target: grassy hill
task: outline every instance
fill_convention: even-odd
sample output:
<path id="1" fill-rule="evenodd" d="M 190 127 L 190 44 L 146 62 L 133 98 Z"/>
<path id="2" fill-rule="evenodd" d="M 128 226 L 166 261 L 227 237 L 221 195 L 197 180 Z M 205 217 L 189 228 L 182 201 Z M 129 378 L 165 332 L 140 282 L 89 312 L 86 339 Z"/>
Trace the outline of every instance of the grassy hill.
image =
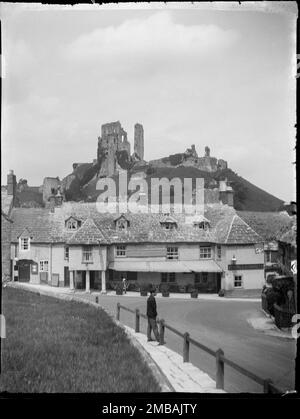
<path id="1" fill-rule="evenodd" d="M 268 193 L 240 176 L 230 169 L 219 170 L 212 173 L 200 170 L 194 167 L 178 166 L 180 167 L 165 167 L 157 168 L 148 164 L 142 167 L 133 168 L 127 172 L 130 176 L 137 172 L 145 172 L 148 188 L 151 182 L 151 178 L 160 178 L 165 177 L 169 179 L 177 177 L 183 181 L 184 178 L 204 178 L 205 188 L 212 188 L 217 187 L 218 181 L 227 178 L 234 191 L 234 205 L 235 209 L 243 211 L 278 211 L 282 209 L 284 202 L 276 197 Z M 88 165 L 82 165 L 75 169 L 73 173 L 73 179 L 68 190 L 67 198 L 70 200 L 82 200 L 95 201 L 99 193 L 96 189 L 98 165 L 86 164 Z M 114 176 L 117 184 L 118 177 Z"/>

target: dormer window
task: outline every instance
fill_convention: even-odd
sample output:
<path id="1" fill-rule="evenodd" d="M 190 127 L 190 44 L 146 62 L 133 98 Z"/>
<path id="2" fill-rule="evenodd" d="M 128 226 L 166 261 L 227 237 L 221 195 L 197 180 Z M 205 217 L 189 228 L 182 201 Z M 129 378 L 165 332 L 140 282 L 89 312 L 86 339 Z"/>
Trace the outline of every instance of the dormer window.
<path id="1" fill-rule="evenodd" d="M 163 223 L 162 226 L 167 230 L 172 230 L 176 229 L 176 223 Z"/>
<path id="2" fill-rule="evenodd" d="M 80 227 L 81 223 L 80 221 L 72 217 L 70 217 L 67 221 L 66 219 L 65 225 L 66 229 L 71 231 L 75 231 Z"/>
<path id="3" fill-rule="evenodd" d="M 198 229 L 205 231 L 208 231 L 210 227 L 210 226 L 209 222 L 203 221 L 199 222 L 195 222 L 194 225 L 195 228 Z"/>
<path id="4" fill-rule="evenodd" d="M 126 231 L 127 229 L 127 221 L 123 219 L 121 219 L 117 221 L 116 226 L 117 230 L 120 231 Z"/>
<path id="5" fill-rule="evenodd" d="M 162 227 L 163 228 L 167 230 L 175 230 L 177 227 L 177 221 L 172 216 L 168 215 L 165 214 L 163 218 L 160 222 Z"/>
<path id="6" fill-rule="evenodd" d="M 118 217 L 120 218 L 115 219 L 115 224 L 116 230 L 122 232 L 122 231 L 126 231 L 129 226 L 129 222 L 126 218 L 126 217 L 122 215 L 122 216 Z"/>

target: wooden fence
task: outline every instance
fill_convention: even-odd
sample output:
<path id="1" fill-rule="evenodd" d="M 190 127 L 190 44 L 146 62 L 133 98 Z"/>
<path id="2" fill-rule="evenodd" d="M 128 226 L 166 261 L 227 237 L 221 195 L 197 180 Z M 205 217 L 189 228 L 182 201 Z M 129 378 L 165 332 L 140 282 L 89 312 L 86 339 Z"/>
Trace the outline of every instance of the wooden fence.
<path id="1" fill-rule="evenodd" d="M 275 387 L 270 379 L 263 379 L 255 374 L 240 366 L 226 357 L 222 348 L 215 351 L 209 348 L 192 338 L 187 332 L 183 333 L 166 323 L 164 319 L 156 319 L 159 326 L 160 344 L 164 344 L 165 329 L 169 330 L 183 339 L 183 362 L 189 362 L 189 352 L 191 344 L 216 358 L 216 389 L 224 389 L 224 365 L 227 365 L 236 371 L 261 385 L 264 393 L 281 394 L 284 392 Z M 121 309 L 134 314 L 135 318 L 135 332 L 140 333 L 140 318 L 148 320 L 145 314 L 140 313 L 139 309 L 133 310 L 118 303 L 117 304 L 117 310 L 116 317 L 119 322 Z"/>

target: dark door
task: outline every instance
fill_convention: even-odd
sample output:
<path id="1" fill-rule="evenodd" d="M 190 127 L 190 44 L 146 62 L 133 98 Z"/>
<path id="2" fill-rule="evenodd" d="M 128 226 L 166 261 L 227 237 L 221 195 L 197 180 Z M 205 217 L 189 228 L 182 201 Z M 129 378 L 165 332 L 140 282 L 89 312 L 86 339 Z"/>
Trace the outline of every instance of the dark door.
<path id="1" fill-rule="evenodd" d="M 221 288 L 221 273 L 217 273 L 217 294 L 220 290 Z"/>
<path id="2" fill-rule="evenodd" d="M 69 269 L 66 265 L 64 268 L 64 285 L 65 287 L 69 287 L 70 285 L 70 276 Z"/>
<path id="3" fill-rule="evenodd" d="M 30 280 L 30 261 L 23 260 L 25 261 L 19 261 L 19 282 L 29 282 Z"/>

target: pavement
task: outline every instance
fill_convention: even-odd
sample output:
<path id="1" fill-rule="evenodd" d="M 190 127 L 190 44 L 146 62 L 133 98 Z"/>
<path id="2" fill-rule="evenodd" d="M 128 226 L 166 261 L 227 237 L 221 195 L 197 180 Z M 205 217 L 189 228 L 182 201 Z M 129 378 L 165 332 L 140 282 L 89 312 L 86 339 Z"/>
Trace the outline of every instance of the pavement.
<path id="1" fill-rule="evenodd" d="M 139 349 L 144 359 L 147 360 L 163 391 L 195 393 L 226 393 L 222 390 L 217 390 L 215 381 L 206 373 L 189 362 L 184 363 L 180 355 L 164 345 L 160 345 L 156 342 L 147 342 L 147 336 L 141 333 L 137 333 L 131 328 L 118 322 L 112 317 L 125 331 L 127 335 L 135 346 Z M 26 283 L 11 282 L 6 285 L 10 287 L 27 290 L 33 292 L 66 300 L 84 302 L 99 308 L 99 305 L 89 299 L 83 298 L 85 293 L 78 293 L 68 289 L 62 288 L 58 288 L 45 285 L 37 285 Z"/>
<path id="2" fill-rule="evenodd" d="M 291 329 L 279 329 L 276 325 L 274 321 L 274 318 L 269 315 L 262 310 L 261 311 L 261 316 L 257 317 L 254 317 L 247 319 L 248 323 L 255 329 L 268 335 L 284 339 L 290 340 L 294 340 L 294 338 L 291 333 Z"/>

